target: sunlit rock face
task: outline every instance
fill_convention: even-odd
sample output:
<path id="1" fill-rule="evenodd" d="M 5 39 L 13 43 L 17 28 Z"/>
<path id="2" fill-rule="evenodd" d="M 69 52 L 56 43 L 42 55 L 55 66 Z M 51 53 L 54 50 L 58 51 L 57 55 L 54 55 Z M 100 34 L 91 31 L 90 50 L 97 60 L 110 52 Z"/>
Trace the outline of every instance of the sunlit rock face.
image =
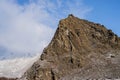
<path id="1" fill-rule="evenodd" d="M 80 19 L 70 14 L 67 18 L 60 20 L 58 27 L 54 36 L 50 43 L 43 51 L 43 52 L 38 61 L 35 62 L 25 73 L 21 78 L 21 80 L 67 80 L 73 80 L 92 79 L 116 79 L 120 78 L 120 38 L 110 30 L 106 29 L 105 26 L 97 23 L 90 22 L 86 20 Z"/>

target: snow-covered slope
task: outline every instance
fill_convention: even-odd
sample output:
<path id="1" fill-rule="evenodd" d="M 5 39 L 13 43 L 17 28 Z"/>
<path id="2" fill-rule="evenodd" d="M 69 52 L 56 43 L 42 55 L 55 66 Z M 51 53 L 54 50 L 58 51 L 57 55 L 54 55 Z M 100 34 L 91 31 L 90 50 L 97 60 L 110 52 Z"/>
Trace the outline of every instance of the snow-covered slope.
<path id="1" fill-rule="evenodd" d="M 36 61 L 39 57 L 37 54 L 36 56 L 27 58 L 18 58 L 14 59 L 2 60 L 0 62 L 0 77 L 4 77 L 2 76 L 7 77 L 14 77 L 12 78 L 17 77 L 21 77 L 22 74 Z"/>

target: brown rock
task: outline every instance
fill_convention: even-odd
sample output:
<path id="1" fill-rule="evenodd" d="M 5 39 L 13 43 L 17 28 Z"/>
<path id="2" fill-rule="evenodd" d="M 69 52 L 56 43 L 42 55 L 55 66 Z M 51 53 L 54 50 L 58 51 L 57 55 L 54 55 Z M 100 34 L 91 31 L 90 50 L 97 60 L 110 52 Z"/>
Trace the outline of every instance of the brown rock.
<path id="1" fill-rule="evenodd" d="M 74 17 L 71 13 L 66 19 L 62 19 L 59 23 L 59 25 L 53 38 L 49 45 L 44 49 L 42 54 L 39 60 L 33 64 L 33 66 L 29 69 L 28 70 L 21 79 L 34 80 L 72 80 L 91 79 L 115 79 L 120 78 L 120 38 L 110 30 L 108 30 L 102 25 L 87 21 L 87 20 L 80 19 L 76 17 Z"/>

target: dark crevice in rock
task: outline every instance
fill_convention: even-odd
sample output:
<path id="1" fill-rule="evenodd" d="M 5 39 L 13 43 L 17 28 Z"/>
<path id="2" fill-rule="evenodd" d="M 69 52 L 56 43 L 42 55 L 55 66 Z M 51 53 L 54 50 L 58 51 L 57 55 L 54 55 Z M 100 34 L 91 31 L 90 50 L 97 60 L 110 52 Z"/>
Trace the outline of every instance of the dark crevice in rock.
<path id="1" fill-rule="evenodd" d="M 56 80 L 55 77 L 55 75 L 52 69 L 51 70 L 51 78 L 52 80 Z"/>

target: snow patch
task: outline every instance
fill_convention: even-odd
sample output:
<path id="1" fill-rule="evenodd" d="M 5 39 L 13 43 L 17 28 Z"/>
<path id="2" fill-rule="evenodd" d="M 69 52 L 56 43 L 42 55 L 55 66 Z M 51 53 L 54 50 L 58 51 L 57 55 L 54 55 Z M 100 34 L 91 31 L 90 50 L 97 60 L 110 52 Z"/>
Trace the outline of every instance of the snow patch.
<path id="1" fill-rule="evenodd" d="M 4 77 L 2 76 L 7 77 L 11 77 L 13 78 L 16 77 L 14 78 L 18 77 L 18 78 L 22 76 L 27 69 L 31 66 L 32 66 L 33 63 L 37 60 L 38 60 L 40 54 L 37 55 L 33 57 L 25 58 L 18 58 L 14 59 L 2 60 L 0 62 L 0 77 Z"/>

